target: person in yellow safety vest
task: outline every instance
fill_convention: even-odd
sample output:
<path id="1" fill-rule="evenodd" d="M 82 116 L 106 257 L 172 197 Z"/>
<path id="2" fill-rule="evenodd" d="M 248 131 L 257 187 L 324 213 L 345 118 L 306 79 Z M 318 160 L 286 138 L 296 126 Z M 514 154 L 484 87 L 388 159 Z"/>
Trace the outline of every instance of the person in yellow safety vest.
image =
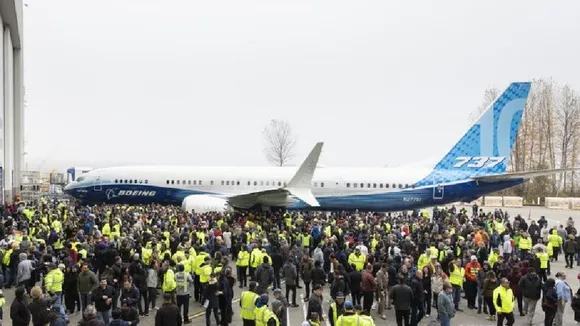
<path id="1" fill-rule="evenodd" d="M 493 292 L 493 303 L 496 309 L 497 313 L 497 325 L 503 325 L 503 321 L 507 319 L 507 325 L 514 325 L 514 316 L 513 312 L 514 308 L 514 302 L 515 298 L 509 282 L 507 278 L 501 278 L 501 285 L 496 288 Z"/>
<path id="2" fill-rule="evenodd" d="M 281 326 L 283 320 L 285 321 L 284 325 L 288 324 L 287 323 L 287 317 L 285 311 L 287 311 L 281 308 L 283 308 L 283 304 L 280 300 L 276 299 L 271 303 L 271 309 L 272 313 L 275 318 L 270 318 L 268 321 L 267 325 Z"/>
<path id="3" fill-rule="evenodd" d="M 244 326 L 255 325 L 255 312 L 256 306 L 260 297 L 260 296 L 256 294 L 256 290 L 257 284 L 255 281 L 249 281 L 249 290 L 241 293 L 240 300 L 240 306 L 241 310 L 240 315 Z"/>
<path id="4" fill-rule="evenodd" d="M 523 261 L 523 259 L 527 259 L 527 256 L 530 251 L 532 247 L 532 240 L 528 233 L 526 232 L 522 232 L 519 241 L 520 257 Z"/>
<path id="5" fill-rule="evenodd" d="M 175 274 L 168 263 L 165 263 L 165 266 L 166 270 L 163 278 L 162 291 L 171 295 L 172 301 L 174 303 L 176 303 L 175 295 L 175 291 L 177 286 L 175 278 Z"/>
<path id="6" fill-rule="evenodd" d="M 418 264 L 419 270 L 423 270 L 423 268 L 429 264 L 431 260 L 430 258 L 431 254 L 431 250 L 430 248 L 426 248 L 424 253 L 419 256 L 418 260 Z"/>
<path id="7" fill-rule="evenodd" d="M 239 252 L 238 252 L 236 264 L 237 270 L 237 276 L 240 288 L 247 286 L 247 269 L 249 265 L 250 255 L 245 245 L 242 245 Z"/>
<path id="8" fill-rule="evenodd" d="M 551 245 L 552 245 L 553 251 L 553 261 L 557 261 L 558 259 L 558 255 L 559 255 L 563 240 L 558 234 L 556 229 L 555 229 L 551 232 L 552 234 L 548 236 L 548 240 Z"/>
<path id="9" fill-rule="evenodd" d="M 210 281 L 212 275 L 213 269 L 211 265 L 211 258 L 207 255 L 206 255 L 202 264 L 200 268 L 200 277 L 199 277 L 201 288 L 202 288 L 201 299 L 202 304 L 206 300 L 203 296 L 203 292 L 207 286 L 209 281 Z"/>
<path id="10" fill-rule="evenodd" d="M 204 262 L 205 261 L 205 257 L 208 257 L 208 253 L 203 251 L 199 251 L 194 260 L 194 297 L 197 303 L 198 302 L 202 302 L 201 299 L 203 289 L 202 288 L 200 280 L 201 266 Z"/>
<path id="11" fill-rule="evenodd" d="M 338 319 L 344 312 L 344 308 L 345 296 L 342 292 L 338 292 L 336 296 L 336 300 L 330 305 L 328 314 L 329 318 L 329 321 L 331 326 L 335 326 Z"/>
<path id="12" fill-rule="evenodd" d="M 302 323 L 302 326 L 321 326 L 321 322 L 319 314 L 316 312 L 312 312 L 310 316 L 310 319 L 307 320 Z"/>
<path id="13" fill-rule="evenodd" d="M 354 308 L 352 302 L 347 300 L 344 304 L 344 312 L 337 320 L 335 326 L 360 326 L 361 324 L 360 320 L 360 316 L 355 313 Z"/>
<path id="14" fill-rule="evenodd" d="M 358 272 L 362 271 L 364 267 L 364 265 L 366 261 L 366 256 L 362 254 L 361 253 L 360 248 L 356 247 L 354 252 L 349 255 L 348 260 L 348 264 L 350 265 L 354 264 Z"/>
<path id="15" fill-rule="evenodd" d="M 279 321 L 275 314 L 268 308 L 269 296 L 266 294 L 262 294 L 257 302 L 256 307 L 254 311 L 255 317 L 255 326 L 280 326 Z"/>
<path id="16" fill-rule="evenodd" d="M 51 296 L 56 295 L 57 299 L 55 303 L 56 306 L 60 307 L 59 309 L 63 316 L 68 320 L 68 318 L 64 309 L 62 294 L 64 279 L 64 275 L 63 271 L 65 268 L 65 264 L 58 264 L 58 269 L 54 263 L 50 263 L 48 267 L 49 272 L 47 274 L 44 279 L 44 286 L 46 290 Z"/>
<path id="17" fill-rule="evenodd" d="M 538 275 L 544 284 L 547 280 L 547 273 L 549 265 L 549 255 L 540 247 L 539 247 L 535 250 L 537 251 L 536 256 L 540 262 L 539 267 Z"/>
<path id="18" fill-rule="evenodd" d="M 254 246 L 250 254 L 250 265 L 249 272 L 250 278 L 251 280 L 255 280 L 255 271 L 258 266 L 263 262 L 262 257 L 262 253 L 258 244 L 257 246 Z"/>
<path id="19" fill-rule="evenodd" d="M 450 263 L 449 268 L 450 273 L 449 280 L 453 288 L 453 301 L 455 306 L 455 310 L 460 312 L 464 310 L 459 308 L 459 303 L 461 299 L 461 292 L 463 285 L 465 275 L 465 271 L 463 267 L 461 267 L 462 263 L 461 258 L 457 258 L 455 261 Z"/>
<path id="20" fill-rule="evenodd" d="M 189 290 L 189 284 L 193 283 L 193 279 L 190 274 L 185 272 L 185 268 L 183 264 L 178 264 L 178 271 L 175 275 L 176 289 L 176 299 L 177 305 L 181 310 L 181 306 L 183 306 L 184 323 L 190 323 L 191 321 L 189 318 L 189 297 L 190 299 Z"/>

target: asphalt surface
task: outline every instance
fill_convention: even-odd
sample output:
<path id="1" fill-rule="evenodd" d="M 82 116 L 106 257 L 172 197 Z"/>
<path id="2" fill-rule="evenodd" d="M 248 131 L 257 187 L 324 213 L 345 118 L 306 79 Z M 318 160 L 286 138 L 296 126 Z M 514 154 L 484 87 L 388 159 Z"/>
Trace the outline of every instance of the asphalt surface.
<path id="1" fill-rule="evenodd" d="M 572 216 L 578 226 L 580 223 L 580 211 L 558 210 L 551 210 L 539 207 L 527 208 L 503 208 L 513 217 L 519 214 L 524 217 L 536 220 L 541 216 L 546 216 L 550 227 L 565 223 L 568 217 Z M 464 308 L 464 312 L 458 312 L 451 321 L 452 325 L 496 325 L 497 322 L 487 320 L 485 314 L 478 315 L 476 310 L 470 310 L 466 308 L 466 301 L 462 300 L 460 306 Z M 580 286 L 580 282 L 577 278 L 577 274 L 580 273 L 580 266 L 573 269 L 564 269 L 565 264 L 562 256 L 559 261 L 552 264 L 552 276 L 559 272 L 564 272 L 568 275 L 567 280 L 575 293 Z M 288 326 L 300 325 L 305 319 L 307 304 L 300 298 L 298 308 L 288 308 Z M 191 299 L 189 313 L 192 320 L 191 325 L 205 325 L 205 310 Z M 11 326 L 10 313 L 10 306 L 14 297 L 14 289 L 8 289 L 3 291 L 7 302 L 4 308 L 4 320 L 3 325 Z M 232 325 L 243 325 L 240 317 L 239 294 L 245 289 L 239 289 L 236 284 L 234 289 L 235 293 L 233 307 L 234 314 Z M 382 320 L 375 310 L 372 314 L 377 325 L 396 325 L 394 310 L 387 310 L 387 321 Z M 574 314 L 568 303 L 565 308 L 564 325 L 578 325 L 574 320 Z M 148 326 L 154 326 L 154 319 L 155 311 L 151 311 L 149 316 L 142 317 L 139 325 Z M 534 320 L 534 325 L 543 325 L 544 315 L 538 303 Z M 523 325 L 525 318 L 518 315 L 516 303 L 515 314 L 515 325 Z M 432 312 L 432 316 L 423 318 L 420 325 L 427 325 L 436 318 L 436 313 Z M 70 315 L 70 325 L 76 325 L 81 318 L 80 314 Z M 326 315 L 329 305 L 325 302 L 329 297 L 329 290 L 326 286 L 324 293 L 325 303 L 323 309 Z M 298 295 L 303 296 L 304 289 L 298 289 Z M 215 320 L 212 314 L 211 319 L 211 325 L 215 325 Z M 495 208 L 483 208 L 488 211 Z M 284 285 L 282 284 L 283 293 L 285 293 Z M 161 305 L 160 298 L 157 305 Z M 323 322 L 322 324 L 330 325 Z"/>

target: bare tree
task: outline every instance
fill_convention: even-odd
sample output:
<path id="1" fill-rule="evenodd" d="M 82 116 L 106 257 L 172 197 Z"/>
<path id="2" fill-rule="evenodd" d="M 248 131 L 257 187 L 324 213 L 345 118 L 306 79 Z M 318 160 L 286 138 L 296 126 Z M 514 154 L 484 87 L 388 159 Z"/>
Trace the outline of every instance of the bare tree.
<path id="1" fill-rule="evenodd" d="M 272 119 L 268 125 L 265 128 L 263 132 L 265 145 L 264 148 L 264 152 L 268 161 L 278 166 L 284 166 L 293 156 L 293 152 L 296 142 L 296 140 L 292 132 L 291 126 L 287 121 L 283 120 Z"/>
<path id="2" fill-rule="evenodd" d="M 489 107 L 500 94 L 500 90 L 496 88 L 490 88 L 485 90 L 483 104 L 470 114 L 469 120 L 473 123 L 477 120 L 482 113 Z"/>
<path id="3" fill-rule="evenodd" d="M 560 96 L 560 104 L 557 116 L 557 121 L 559 125 L 559 132 L 558 134 L 560 142 L 560 168 L 567 168 L 572 167 L 568 164 L 574 161 L 574 147 L 580 127 L 580 106 L 577 99 L 578 97 L 576 93 L 567 85 L 561 89 Z M 567 181 L 568 173 L 563 173 L 560 177 L 559 186 L 561 190 L 566 191 L 568 185 Z"/>

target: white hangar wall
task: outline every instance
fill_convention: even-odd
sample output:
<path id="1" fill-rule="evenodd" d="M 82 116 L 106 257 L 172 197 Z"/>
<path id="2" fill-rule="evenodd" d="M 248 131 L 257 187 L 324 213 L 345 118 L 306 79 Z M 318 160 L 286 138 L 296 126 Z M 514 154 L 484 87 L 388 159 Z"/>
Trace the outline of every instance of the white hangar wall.
<path id="1" fill-rule="evenodd" d="M 4 202 L 12 202 L 20 192 L 20 188 L 24 157 L 24 99 L 22 34 L 23 5 L 22 0 L 0 0 L 0 20 L 2 28 L 0 35 L 0 43 L 2 47 L 0 54 L 0 88 L 0 135 L 0 159 L 1 197 Z"/>

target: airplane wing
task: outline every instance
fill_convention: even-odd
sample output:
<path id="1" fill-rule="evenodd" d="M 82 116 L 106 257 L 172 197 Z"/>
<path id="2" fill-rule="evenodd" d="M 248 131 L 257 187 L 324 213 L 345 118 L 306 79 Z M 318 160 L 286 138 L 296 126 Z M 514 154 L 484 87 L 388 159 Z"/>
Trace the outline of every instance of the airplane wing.
<path id="1" fill-rule="evenodd" d="M 293 196 L 303 201 L 309 205 L 315 207 L 320 205 L 312 193 L 311 188 L 312 180 L 323 145 L 323 141 L 316 144 L 290 181 L 285 187 L 231 196 L 226 198 L 231 206 L 243 208 L 249 208 L 257 204 L 263 204 L 267 205 L 272 202 L 279 203 L 285 203 L 288 195 Z M 270 205 L 274 207 L 279 205 Z"/>
<path id="2" fill-rule="evenodd" d="M 492 175 L 488 175 L 473 177 L 474 180 L 482 182 L 494 182 L 510 180 L 517 179 L 528 179 L 534 177 L 549 175 L 567 172 L 580 171 L 580 167 L 575 168 L 551 169 L 532 171 L 519 172 L 509 173 L 505 173 Z"/>

